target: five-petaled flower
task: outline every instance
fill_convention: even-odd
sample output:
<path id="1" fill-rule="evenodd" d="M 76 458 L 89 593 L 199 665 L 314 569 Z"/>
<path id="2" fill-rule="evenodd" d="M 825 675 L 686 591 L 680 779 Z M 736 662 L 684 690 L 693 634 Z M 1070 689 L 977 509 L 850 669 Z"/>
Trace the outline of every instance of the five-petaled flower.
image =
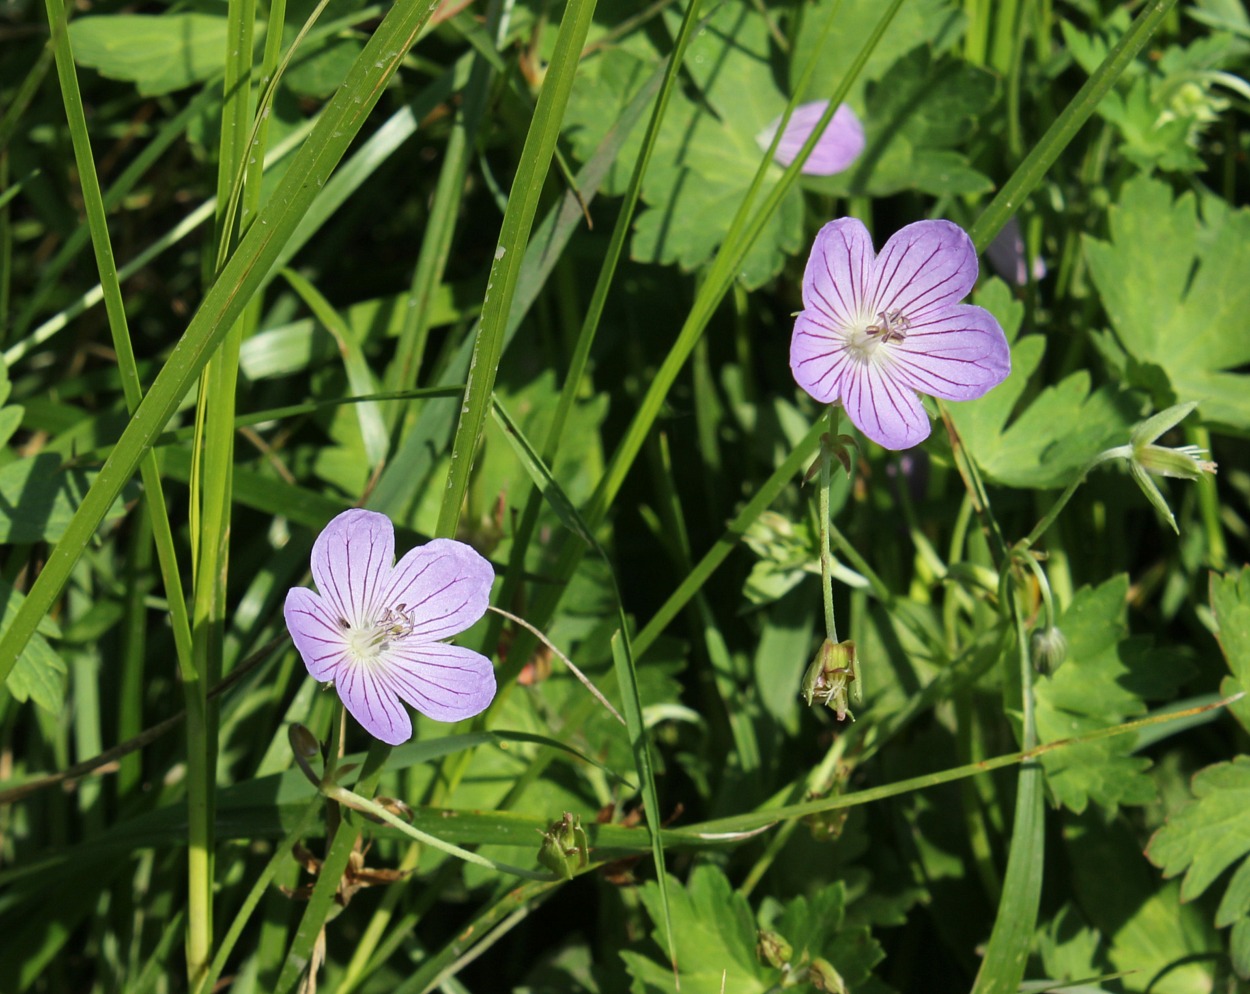
<path id="1" fill-rule="evenodd" d="M 910 448 L 930 435 L 929 420 L 917 392 L 953 401 L 978 398 L 1006 378 L 1010 370 L 1010 349 L 1000 324 L 985 308 L 958 303 L 971 291 L 978 274 L 977 256 L 969 236 L 956 224 L 941 219 L 908 224 L 889 239 L 878 257 L 865 226 L 854 218 L 840 218 L 825 225 L 816 236 L 803 278 L 803 310 L 797 317 L 791 343 L 791 368 L 797 383 L 819 402 L 841 401 L 851 421 L 868 437 L 888 449 Z"/>
<path id="2" fill-rule="evenodd" d="M 355 508 L 337 515 L 315 540 L 311 558 L 312 575 L 319 593 L 300 587 L 289 590 L 283 610 L 288 630 L 310 674 L 319 681 L 332 681 L 348 712 L 374 737 L 395 746 L 412 736 L 412 725 L 401 699 L 427 716 L 442 721 L 455 721 L 478 714 L 491 703 L 496 685 L 491 661 L 475 651 L 441 642 L 473 625 L 486 611 L 494 573 L 490 563 L 464 543 L 439 538 L 412 550 L 394 563 L 394 529 L 386 515 Z"/>
<path id="3" fill-rule="evenodd" d="M 865 146 L 865 136 L 862 124 L 850 106 L 844 103 L 839 106 L 821 135 L 801 170 L 804 174 L 822 176 L 831 175 L 844 171 L 858 158 Z M 798 105 L 791 114 L 774 153 L 774 158 L 781 166 L 788 166 L 797 156 L 828 107 L 829 101 L 823 100 Z M 782 119 L 780 115 L 757 136 L 757 143 L 765 150 L 770 147 Z"/>

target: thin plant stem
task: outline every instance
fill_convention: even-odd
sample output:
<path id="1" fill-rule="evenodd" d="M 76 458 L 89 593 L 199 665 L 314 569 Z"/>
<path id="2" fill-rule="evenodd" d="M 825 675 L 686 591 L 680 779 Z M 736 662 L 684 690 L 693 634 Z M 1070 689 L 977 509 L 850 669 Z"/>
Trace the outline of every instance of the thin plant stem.
<path id="1" fill-rule="evenodd" d="M 829 405 L 826 415 L 828 430 L 821 452 L 819 498 L 818 502 L 820 555 L 823 607 L 826 637 L 830 643 L 836 645 L 839 641 L 837 634 L 832 587 L 832 555 L 830 545 L 830 502 L 831 466 L 834 457 L 830 450 L 837 432 L 837 405 Z"/>

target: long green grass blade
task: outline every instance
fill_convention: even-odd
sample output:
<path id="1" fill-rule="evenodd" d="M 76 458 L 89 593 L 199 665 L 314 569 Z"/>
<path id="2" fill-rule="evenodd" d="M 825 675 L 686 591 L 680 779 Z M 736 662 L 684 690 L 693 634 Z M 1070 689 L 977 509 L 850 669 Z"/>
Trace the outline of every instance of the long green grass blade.
<path id="1" fill-rule="evenodd" d="M 488 280 L 481 321 L 470 364 L 465 403 L 452 446 L 451 467 L 436 529 L 438 536 L 454 536 L 463 505 L 475 453 L 486 422 L 509 317 L 529 237 L 582 50 L 596 6 L 595 0 L 571 0 L 564 12 L 556 44 L 524 146 L 508 203 Z"/>
<path id="2" fill-rule="evenodd" d="M 146 396 L 46 564 L 0 642 L 0 681 L 7 677 L 38 622 L 50 608 L 66 582 L 72 568 L 111 505 L 235 319 L 266 278 L 273 263 L 349 145 L 432 12 L 437 0 L 399 0 L 373 34 L 289 169 L 207 294 L 180 342 Z"/>

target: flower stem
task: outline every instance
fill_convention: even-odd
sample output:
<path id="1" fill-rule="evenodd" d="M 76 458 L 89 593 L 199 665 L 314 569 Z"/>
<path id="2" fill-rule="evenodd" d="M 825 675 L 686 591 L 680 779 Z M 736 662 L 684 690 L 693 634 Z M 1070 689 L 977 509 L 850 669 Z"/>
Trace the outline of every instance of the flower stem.
<path id="1" fill-rule="evenodd" d="M 322 792 L 327 798 L 352 809 L 369 814 L 418 841 L 470 863 L 508 873 L 527 879 L 543 881 L 552 881 L 556 879 L 552 874 L 522 868 L 493 860 L 430 835 L 412 826 L 380 805 L 338 785 L 330 783 L 323 783 Z"/>
<path id="2" fill-rule="evenodd" d="M 837 405 L 830 405 L 827 410 L 828 431 L 826 444 L 822 444 L 819 493 L 819 526 L 820 558 L 826 639 L 833 645 L 838 643 L 833 602 L 831 569 L 832 559 L 830 544 L 830 495 L 832 455 L 828 444 L 837 434 Z"/>
<path id="3" fill-rule="evenodd" d="M 1126 445 L 1104 451 L 1092 459 L 1070 483 L 1069 485 L 1027 536 L 1018 544 L 1023 548 L 1027 549 L 1037 542 L 1053 523 L 1091 471 L 1099 465 L 1112 459 L 1131 457 L 1131 452 Z"/>

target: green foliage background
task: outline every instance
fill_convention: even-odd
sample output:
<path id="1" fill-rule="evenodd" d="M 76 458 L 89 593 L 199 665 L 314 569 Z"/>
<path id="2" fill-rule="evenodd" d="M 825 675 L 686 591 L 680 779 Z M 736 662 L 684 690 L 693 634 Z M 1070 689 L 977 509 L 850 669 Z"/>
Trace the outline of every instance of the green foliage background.
<path id="1" fill-rule="evenodd" d="M 0 8 L 0 822 L 0 992 L 233 990 L 659 992 L 1047 990 L 1185 994 L 1250 987 L 1250 704 L 1237 696 L 1250 681 L 1250 284 L 1249 131 L 1250 16 L 1237 0 L 1150 3 L 818 0 L 441 2 L 80 4 Z M 935 434 L 918 450 L 890 454 L 862 439 L 832 483 L 834 606 L 862 667 L 854 722 L 801 705 L 799 683 L 823 636 L 815 489 L 803 476 L 819 452 L 823 413 L 790 379 L 787 348 L 810 237 L 843 214 L 864 219 L 879 245 L 906 222 L 944 216 L 971 230 L 981 252 L 1013 215 L 1033 278 L 985 265 L 973 300 L 996 314 L 1012 344 L 1012 375 L 983 399 L 934 409 Z M 295 764 L 287 732 L 297 722 L 328 742 L 337 700 L 308 678 L 283 629 L 280 607 L 325 522 L 352 505 L 385 511 L 403 549 L 437 534 L 469 541 L 497 565 L 496 603 L 536 624 L 625 716 L 623 726 L 525 629 L 490 615 L 460 639 L 496 659 L 501 692 L 488 713 L 455 729 L 418 718 L 415 741 L 388 753 L 348 721 L 338 778 L 363 795 L 402 798 L 421 833 L 535 873 L 540 836 L 567 811 L 580 818 L 591 847 L 571 880 L 519 880 L 325 801 Z M 842 175 L 811 178 L 766 160 L 759 134 L 796 103 L 841 95 L 865 124 L 866 152 Z M 1176 536 L 1114 459 L 1094 465 L 1154 412 L 1192 401 L 1197 409 L 1156 444 L 1207 449 L 1219 476 L 1158 481 L 1176 518 Z M 1037 674 L 1030 642 L 1054 623 L 1067 646 L 1061 665 Z"/>

